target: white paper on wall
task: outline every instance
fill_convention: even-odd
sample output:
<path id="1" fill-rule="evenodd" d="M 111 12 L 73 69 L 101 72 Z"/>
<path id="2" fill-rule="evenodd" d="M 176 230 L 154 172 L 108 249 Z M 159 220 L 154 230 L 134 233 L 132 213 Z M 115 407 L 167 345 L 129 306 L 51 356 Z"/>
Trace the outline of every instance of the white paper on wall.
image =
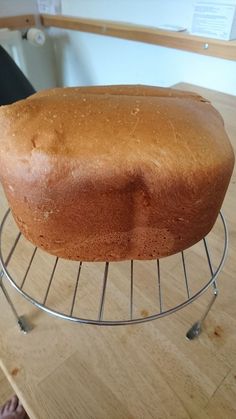
<path id="1" fill-rule="evenodd" d="M 230 40 L 236 38 L 236 5 L 229 2 L 228 4 L 223 2 L 203 1 L 197 1 L 195 5 L 193 17 L 192 22 L 191 33 L 197 35 L 225 40 Z"/>
<path id="2" fill-rule="evenodd" d="M 38 0 L 38 8 L 40 13 L 51 14 L 61 14 L 61 0 Z"/>

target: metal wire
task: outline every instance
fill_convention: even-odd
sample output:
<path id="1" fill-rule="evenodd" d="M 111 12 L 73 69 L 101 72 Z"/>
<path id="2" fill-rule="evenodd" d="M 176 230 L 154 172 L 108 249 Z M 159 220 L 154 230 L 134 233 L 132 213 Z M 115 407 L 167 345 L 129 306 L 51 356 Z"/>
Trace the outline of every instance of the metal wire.
<path id="1" fill-rule="evenodd" d="M 73 297 L 72 302 L 72 304 L 70 312 L 70 316 L 74 315 L 73 314 L 73 313 L 75 302 L 77 292 L 79 281 L 80 276 L 82 267 L 82 263 L 81 261 L 79 265 L 79 269 L 78 271 L 76 283 Z"/>
<path id="2" fill-rule="evenodd" d="M 47 288 L 45 296 L 43 301 L 43 305 L 45 305 L 49 292 L 52 282 L 54 276 L 58 261 L 58 257 L 57 257 L 54 264 L 51 276 L 50 277 L 49 283 Z"/>
<path id="3" fill-rule="evenodd" d="M 21 233 L 18 233 L 18 234 L 11 249 L 5 262 L 5 266 L 7 267 L 10 261 L 15 250 L 21 236 Z"/>
<path id="4" fill-rule="evenodd" d="M 103 286 L 101 299 L 100 306 L 99 310 L 98 321 L 100 321 L 102 320 L 104 307 L 105 297 L 107 282 L 108 274 L 109 262 L 106 262 L 105 266 L 103 282 Z"/>
<path id="5" fill-rule="evenodd" d="M 160 267 L 160 262 L 161 261 L 157 260 L 157 267 L 158 283 L 158 288 L 159 302 L 159 306 L 160 312 L 161 314 L 163 310 L 162 309 L 162 299 L 161 288 L 161 284 Z"/>
<path id="6" fill-rule="evenodd" d="M 29 301 L 36 306 L 40 308 L 48 313 L 64 319 L 76 322 L 100 325 L 124 325 L 140 323 L 164 317 L 181 309 L 194 301 L 208 289 L 212 285 L 216 287 L 216 279 L 225 261 L 228 245 L 228 236 L 227 227 L 223 216 L 220 212 L 220 217 L 223 227 L 223 248 L 220 262 L 214 271 L 208 246 L 205 237 L 203 240 L 207 262 L 209 266 L 210 276 L 204 286 L 203 286 L 190 297 L 190 291 L 188 275 L 189 270 L 184 253 L 181 252 L 182 265 L 184 281 L 187 295 L 187 299 L 180 303 L 170 308 L 164 310 L 160 261 L 156 260 L 156 277 L 155 281 L 158 296 L 156 302 L 156 313 L 143 317 L 134 317 L 134 291 L 134 282 L 135 278 L 134 273 L 134 269 L 135 261 L 130 261 L 130 267 L 129 316 L 127 312 L 127 319 L 121 320 L 103 320 L 104 311 L 104 307 L 106 303 L 106 292 L 108 280 L 109 263 L 105 262 L 102 284 L 102 289 L 97 318 L 88 319 L 90 318 L 77 317 L 73 314 L 76 300 L 79 300 L 79 283 L 82 267 L 82 262 L 79 262 L 78 271 L 75 286 L 73 289 L 71 297 L 71 307 L 68 314 L 51 308 L 47 305 L 48 297 L 55 274 L 59 259 L 56 258 L 51 272 L 49 275 L 49 280 L 43 302 L 38 301 L 29 294 L 23 290 L 26 279 L 30 280 L 30 276 L 28 279 L 28 274 L 33 264 L 37 248 L 34 249 L 20 286 L 10 273 L 8 267 L 19 241 L 21 234 L 19 233 L 13 243 L 10 251 L 5 261 L 2 254 L 2 237 L 5 224 L 10 212 L 7 210 L 0 227 L 0 260 L 2 265 L 2 269 L 6 277 L 17 291 Z M 30 288 L 28 283 L 28 289 Z"/>
<path id="7" fill-rule="evenodd" d="M 186 269 L 185 258 L 183 250 L 181 253 L 182 259 L 183 269 L 184 273 L 185 283 L 187 294 L 188 300 L 190 297 L 189 287 L 187 273 Z"/>
<path id="8" fill-rule="evenodd" d="M 206 253 L 207 258 L 210 271 L 211 275 L 213 276 L 214 274 L 211 260 L 210 255 L 208 248 L 207 241 L 205 237 L 203 240 Z M 213 281 L 212 286 L 213 286 L 215 295 L 219 294 L 218 293 L 218 291 L 216 281 Z"/>
<path id="9" fill-rule="evenodd" d="M 131 260 L 131 271 L 130 276 L 131 274 L 130 281 L 131 281 L 130 284 L 130 318 L 132 321 L 133 317 L 133 260 Z"/>
<path id="10" fill-rule="evenodd" d="M 208 263 L 211 275 L 213 276 L 213 274 L 214 274 L 212 265 L 210 256 L 207 244 L 206 238 L 203 238 L 203 241 L 206 253 Z"/>
<path id="11" fill-rule="evenodd" d="M 28 266 L 26 270 L 26 272 L 23 278 L 20 288 L 22 289 L 25 283 L 25 281 L 29 272 L 30 269 L 35 255 L 37 250 L 37 246 L 34 250 L 32 255 Z"/>

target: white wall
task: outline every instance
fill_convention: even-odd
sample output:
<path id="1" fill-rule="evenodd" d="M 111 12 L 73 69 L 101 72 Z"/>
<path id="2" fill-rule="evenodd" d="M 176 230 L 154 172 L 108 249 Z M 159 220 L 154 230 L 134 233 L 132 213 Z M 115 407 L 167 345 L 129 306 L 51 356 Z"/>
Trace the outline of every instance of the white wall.
<path id="1" fill-rule="evenodd" d="M 168 20 L 168 23 L 174 23 L 182 25 L 186 25 L 191 18 L 193 8 L 194 0 L 75 0 L 62 0 L 62 14 L 73 14 L 83 17 L 87 17 L 127 22 L 136 23 L 151 26 L 155 26 L 163 23 Z M 178 8 L 178 16 L 176 16 L 176 8 Z"/>
<path id="2" fill-rule="evenodd" d="M 51 38 L 47 37 L 45 44 L 41 47 L 34 46 L 27 41 L 22 39 L 22 34 L 26 31 L 14 31 L 16 40 L 15 48 L 13 52 L 14 42 L 9 47 L 6 35 L 2 36 L 0 30 L 0 43 L 15 60 L 32 84 L 36 90 L 39 90 L 56 86 L 57 84 L 57 73 L 53 47 Z M 0 0 L 0 16 L 7 16 L 25 14 L 35 14 L 36 18 L 38 13 L 37 0 Z M 18 59 L 17 60 L 17 54 L 18 52 Z"/>
<path id="3" fill-rule="evenodd" d="M 56 65 L 54 54 L 54 50 L 53 46 L 52 41 L 49 36 L 46 35 L 46 41 L 44 45 L 39 47 L 31 44 L 26 40 L 22 40 L 22 45 L 26 63 L 26 75 L 36 90 L 40 90 L 49 88 L 54 87 L 58 85 L 58 81 Z"/>
<path id="4" fill-rule="evenodd" d="M 28 14 L 37 13 L 38 8 L 37 7 L 37 0 L 0 0 L 0 16 L 8 16 L 24 14 Z"/>
<path id="5" fill-rule="evenodd" d="M 133 41 L 123 40 L 116 38 L 65 30 L 51 29 L 50 33 L 54 40 L 59 82 L 63 85 L 71 86 L 75 85 L 98 84 L 140 83 L 167 86 L 183 81 L 194 84 L 236 95 L 236 62 L 186 52 Z M 75 16 L 131 22 L 151 26 L 166 24 L 174 24 L 190 28 L 193 9 L 194 0 L 75 0 L 62 0 L 62 13 Z"/>
<path id="6" fill-rule="evenodd" d="M 75 85 L 104 84 L 138 83 L 168 86 L 183 81 L 236 95 L 236 62 L 201 55 L 142 43 L 115 38 L 78 32 L 55 29 L 47 31 L 50 35 L 44 47 L 38 48 L 31 45 L 26 41 L 22 41 L 22 46 L 26 59 L 26 74 L 37 90 L 58 85 L 70 86 Z M 62 0 L 62 13 L 75 16 L 130 22 L 151 26 L 156 26 L 165 24 L 174 24 L 190 28 L 194 1 L 195 0 Z M 0 0 L 0 16 L 5 15 L 27 13 L 37 13 L 37 0 Z"/>

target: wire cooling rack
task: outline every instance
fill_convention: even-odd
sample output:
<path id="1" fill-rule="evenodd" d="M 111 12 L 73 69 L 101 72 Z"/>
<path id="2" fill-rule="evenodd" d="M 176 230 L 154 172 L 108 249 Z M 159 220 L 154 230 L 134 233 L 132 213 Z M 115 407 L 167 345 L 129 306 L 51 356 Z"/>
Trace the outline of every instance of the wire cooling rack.
<path id="1" fill-rule="evenodd" d="M 166 316 L 183 308 L 194 301 L 211 286 L 216 290 L 216 280 L 225 260 L 228 244 L 228 236 L 226 222 L 221 212 L 216 224 L 211 233 L 195 246 L 173 256 L 153 261 L 134 261 L 105 263 L 81 262 L 66 261 L 50 255 L 34 246 L 23 237 L 17 228 L 9 209 L 3 218 L 0 228 L 0 259 L 2 266 L 2 273 L 19 293 L 34 305 L 52 315 L 75 322 L 99 325 L 127 325 L 149 321 Z M 221 245 L 216 252 L 213 243 L 217 240 Z M 212 253 L 217 261 L 212 262 Z"/>

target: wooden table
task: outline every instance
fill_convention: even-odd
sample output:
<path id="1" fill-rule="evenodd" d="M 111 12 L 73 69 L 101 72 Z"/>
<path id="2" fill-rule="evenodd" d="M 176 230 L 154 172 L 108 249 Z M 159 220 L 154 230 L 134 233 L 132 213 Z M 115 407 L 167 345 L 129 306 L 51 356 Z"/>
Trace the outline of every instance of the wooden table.
<path id="1" fill-rule="evenodd" d="M 100 419 L 176 418 L 180 419 L 191 418 L 234 419 L 236 415 L 236 318 L 235 291 L 236 269 L 235 263 L 236 231 L 235 210 L 236 206 L 235 171 L 223 207 L 230 234 L 230 244 L 229 255 L 220 280 L 220 295 L 207 319 L 205 331 L 196 341 L 188 342 L 185 338 L 186 330 L 200 315 L 209 298 L 207 293 L 193 304 L 173 315 L 153 322 L 138 325 L 118 327 L 102 327 L 75 324 L 51 317 L 35 308 L 9 286 L 7 288 L 20 314 L 26 314 L 34 325 L 34 329 L 27 335 L 20 334 L 4 296 L 0 293 L 1 314 L 0 319 L 0 347 L 1 367 L 14 390 L 21 399 L 31 419 L 81 419 L 93 418 Z M 236 144 L 236 97 L 181 83 L 178 88 L 196 91 L 208 98 L 223 115 L 228 133 L 235 148 Z M 1 217 L 5 210 L 6 204 L 2 194 L 1 199 L 4 203 L 1 208 Z M 192 261 L 192 269 L 197 271 L 199 267 L 197 262 Z M 19 271 L 23 262 L 19 257 Z M 218 245 L 216 238 L 215 243 L 216 250 Z"/>

